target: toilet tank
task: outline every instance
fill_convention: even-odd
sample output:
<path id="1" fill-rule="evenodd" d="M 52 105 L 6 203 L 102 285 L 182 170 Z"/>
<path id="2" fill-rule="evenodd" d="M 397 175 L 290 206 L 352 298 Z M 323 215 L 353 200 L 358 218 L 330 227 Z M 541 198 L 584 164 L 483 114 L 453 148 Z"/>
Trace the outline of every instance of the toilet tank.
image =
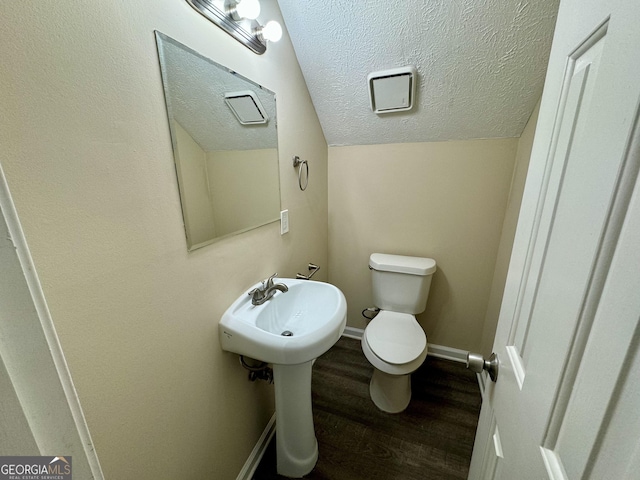
<path id="1" fill-rule="evenodd" d="M 397 255 L 375 253 L 370 256 L 369 266 L 372 272 L 372 281 L 374 305 L 380 309 L 411 314 L 418 314 L 425 310 L 433 273 L 437 270 L 435 260 L 428 258 Z"/>

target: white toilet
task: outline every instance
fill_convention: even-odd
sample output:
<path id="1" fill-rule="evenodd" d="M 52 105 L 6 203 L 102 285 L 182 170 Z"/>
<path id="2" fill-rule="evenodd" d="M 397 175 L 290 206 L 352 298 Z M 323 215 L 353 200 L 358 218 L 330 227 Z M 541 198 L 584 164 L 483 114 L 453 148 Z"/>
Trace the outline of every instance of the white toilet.
<path id="1" fill-rule="evenodd" d="M 380 310 L 366 328 L 361 341 L 364 354 L 375 369 L 370 383 L 370 395 L 376 406 L 385 412 L 396 413 L 403 411 L 409 404 L 411 397 L 411 373 L 421 365 L 427 356 L 427 340 L 425 334 L 414 315 L 423 312 L 425 308 L 433 274 L 436 270 L 435 259 L 375 253 L 370 256 L 369 267 L 372 272 L 373 295 L 374 303 Z"/>

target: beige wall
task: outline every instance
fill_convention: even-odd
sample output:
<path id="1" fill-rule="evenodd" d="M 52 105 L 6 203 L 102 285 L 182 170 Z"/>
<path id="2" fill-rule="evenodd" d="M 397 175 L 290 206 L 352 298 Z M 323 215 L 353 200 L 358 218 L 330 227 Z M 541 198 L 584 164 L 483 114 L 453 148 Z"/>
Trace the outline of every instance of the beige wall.
<path id="1" fill-rule="evenodd" d="M 222 236 L 232 232 L 245 230 L 255 225 L 263 224 L 267 221 L 279 220 L 280 205 L 279 184 L 277 164 L 278 153 L 276 149 L 259 149 L 255 150 L 244 150 L 207 152 L 207 166 L 214 216 L 218 235 Z"/>
<path id="2" fill-rule="evenodd" d="M 518 139 L 496 139 L 451 142 L 335 147 L 329 148 L 329 251 L 330 281 L 342 289 L 348 301 L 348 325 L 362 329 L 366 324 L 360 312 L 372 305 L 368 256 L 374 252 L 433 257 L 437 261 L 438 270 L 433 279 L 426 311 L 418 316 L 430 343 L 468 350 L 477 351 L 481 346 L 483 327 L 517 148 Z"/>
<path id="3" fill-rule="evenodd" d="M 185 1 L 166 0 L 114 2 L 40 1 L 2 2 L 0 101 L 3 107 L 0 157 L 106 477 L 110 479 L 234 479 L 273 412 L 272 387 L 249 382 L 235 355 L 221 352 L 217 337 L 217 322 L 227 306 L 248 286 L 276 271 L 286 277 L 304 269 L 309 260 L 327 266 L 327 147 L 287 35 L 263 56 L 253 54 L 194 11 Z M 289 209 L 291 233 L 280 237 L 277 223 L 217 243 L 188 254 L 185 239 L 161 79 L 153 32 L 155 28 L 277 93 L 282 206 Z M 306 192 L 300 192 L 290 159 L 295 154 L 309 160 L 313 174 Z M 263 0 L 263 18 L 281 19 L 274 0 Z M 327 268 L 317 274 L 325 280 Z"/>
<path id="4" fill-rule="evenodd" d="M 539 101 L 519 140 L 509 196 L 503 224 L 488 305 L 483 329 L 482 342 L 479 352 L 487 356 L 491 354 L 495 334 L 498 320 L 515 233 L 527 173 L 540 106 Z"/>
<path id="5" fill-rule="evenodd" d="M 179 179 L 181 201 L 186 233 L 192 246 L 208 241 L 216 236 L 216 226 L 214 218 L 214 211 L 211 199 L 208 177 L 207 160 L 207 154 L 178 122 L 173 121 L 173 126 L 176 138 L 177 150 L 175 154 L 176 172 Z"/>

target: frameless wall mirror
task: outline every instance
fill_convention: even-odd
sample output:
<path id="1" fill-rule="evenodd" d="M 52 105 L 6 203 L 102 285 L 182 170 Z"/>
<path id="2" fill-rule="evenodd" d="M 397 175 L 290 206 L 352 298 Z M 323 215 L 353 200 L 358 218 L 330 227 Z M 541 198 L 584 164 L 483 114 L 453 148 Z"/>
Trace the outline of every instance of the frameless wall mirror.
<path id="1" fill-rule="evenodd" d="M 162 33 L 156 31 L 157 42 L 187 242 L 190 251 L 202 247 L 222 238 L 249 230 L 279 220 L 280 196 L 276 122 L 276 106 L 274 93 L 201 55 Z"/>

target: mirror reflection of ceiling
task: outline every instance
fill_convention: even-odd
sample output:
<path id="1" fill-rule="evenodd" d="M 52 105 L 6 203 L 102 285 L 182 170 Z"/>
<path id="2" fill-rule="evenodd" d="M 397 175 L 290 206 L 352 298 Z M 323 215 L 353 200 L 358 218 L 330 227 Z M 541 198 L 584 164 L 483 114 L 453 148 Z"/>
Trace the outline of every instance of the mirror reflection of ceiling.
<path id="1" fill-rule="evenodd" d="M 276 107 L 273 94 L 235 75 L 230 75 L 228 70 L 177 46 L 170 41 L 163 42 L 165 72 L 169 80 L 172 115 L 205 151 L 232 150 L 251 150 L 269 148 L 277 148 L 277 137 L 275 121 L 276 115 Z M 241 125 L 224 101 L 225 93 L 242 91 L 250 90 L 255 93 L 270 119 L 266 125 Z"/>
<path id="2" fill-rule="evenodd" d="M 437 141 L 520 136 L 542 92 L 559 0 L 399 0 L 343 2 L 320 0 L 278 0 L 292 42 L 326 138 L 329 145 L 353 145 Z M 417 105 L 409 112 L 376 115 L 370 108 L 367 87 L 367 75 L 372 72 L 414 65 L 418 70 Z"/>

